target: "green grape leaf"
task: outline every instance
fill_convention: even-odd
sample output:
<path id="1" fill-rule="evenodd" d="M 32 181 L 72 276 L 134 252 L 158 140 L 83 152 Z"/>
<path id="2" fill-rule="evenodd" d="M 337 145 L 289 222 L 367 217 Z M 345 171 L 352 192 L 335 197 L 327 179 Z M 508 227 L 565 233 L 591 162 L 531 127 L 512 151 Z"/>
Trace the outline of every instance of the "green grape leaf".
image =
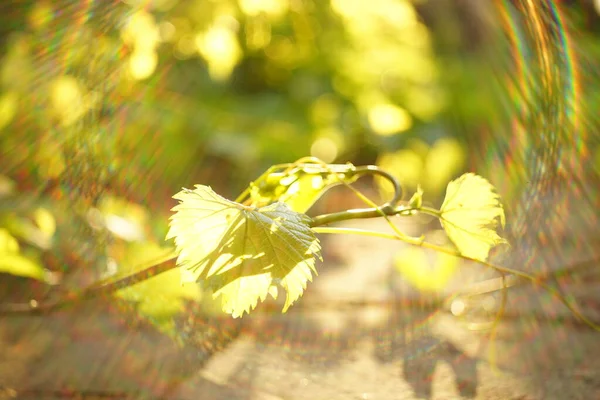
<path id="1" fill-rule="evenodd" d="M 355 181 L 359 176 L 354 173 L 355 167 L 351 164 L 333 164 L 325 165 L 310 163 L 300 163 L 288 165 L 275 166 L 268 171 L 250 185 L 249 192 L 251 206 L 261 207 L 277 201 L 283 202 L 296 212 L 305 213 L 329 188 L 345 183 L 349 184 Z"/>
<path id="2" fill-rule="evenodd" d="M 440 217 L 441 223 L 449 238 L 463 255 L 472 258 L 483 261 L 487 259 L 490 249 L 499 244 L 508 243 L 496 231 L 499 222 L 504 228 L 505 220 L 504 210 L 499 197 L 494 188 L 486 179 L 472 173 L 467 173 L 448 184 L 445 198 L 440 211 Z"/>
<path id="3" fill-rule="evenodd" d="M 258 300 L 264 301 L 269 293 L 275 298 L 277 284 L 284 288 L 287 294 L 283 312 L 302 295 L 308 281 L 312 281 L 312 272 L 316 273 L 315 258 L 320 256 L 320 245 L 310 226 L 311 219 L 306 215 L 293 211 L 285 203 L 278 202 L 259 208 L 246 206 L 226 199 L 218 195 L 208 186 L 196 185 L 194 190 L 184 189 L 173 197 L 181 202 L 174 207 L 167 239 L 174 238 L 178 255 L 177 263 L 180 267 L 183 282 L 202 282 L 206 288 L 211 289 L 214 297 L 221 296 L 222 310 L 237 318 L 256 307 Z"/>

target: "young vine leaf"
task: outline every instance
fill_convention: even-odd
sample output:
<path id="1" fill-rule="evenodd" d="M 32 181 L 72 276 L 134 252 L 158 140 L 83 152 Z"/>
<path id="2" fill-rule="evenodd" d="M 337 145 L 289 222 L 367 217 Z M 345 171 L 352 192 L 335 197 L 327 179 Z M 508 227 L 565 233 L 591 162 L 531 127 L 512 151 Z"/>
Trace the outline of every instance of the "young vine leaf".
<path id="1" fill-rule="evenodd" d="M 419 184 L 416 191 L 410 199 L 409 202 L 409 206 L 410 208 L 419 209 L 422 207 L 423 203 L 422 198 L 423 194 L 423 190 Z"/>
<path id="2" fill-rule="evenodd" d="M 444 201 L 440 210 L 440 221 L 449 238 L 456 246 L 461 254 L 467 257 L 483 261 L 487 259 L 490 249 L 499 244 L 508 243 L 496 231 L 499 222 L 504 228 L 505 220 L 504 210 L 499 197 L 494 188 L 486 179 L 472 173 L 467 173 L 448 184 Z"/>
<path id="3" fill-rule="evenodd" d="M 329 189 L 337 185 L 354 182 L 359 177 L 354 173 L 355 167 L 351 164 L 335 164 L 295 163 L 290 165 L 276 166 L 252 183 L 249 188 L 250 204 L 256 207 L 260 207 L 278 201 L 283 202 L 296 212 L 304 213 Z"/>
<path id="4" fill-rule="evenodd" d="M 235 317 L 240 317 L 256 307 L 258 300 L 264 301 L 268 294 L 277 297 L 277 283 L 287 291 L 283 313 L 302 295 L 315 270 L 315 257 L 320 258 L 320 244 L 309 224 L 311 220 L 308 216 L 294 211 L 283 203 L 277 202 L 261 208 L 248 207 L 221 197 L 208 186 L 196 185 L 194 190 L 184 189 L 173 197 L 180 203 L 172 209 L 176 212 L 171 218 L 167 239 L 174 238 L 178 255 L 177 262 L 180 269 L 183 282 L 202 282 L 205 287 L 212 290 L 215 298 L 220 296 L 223 311 Z"/>

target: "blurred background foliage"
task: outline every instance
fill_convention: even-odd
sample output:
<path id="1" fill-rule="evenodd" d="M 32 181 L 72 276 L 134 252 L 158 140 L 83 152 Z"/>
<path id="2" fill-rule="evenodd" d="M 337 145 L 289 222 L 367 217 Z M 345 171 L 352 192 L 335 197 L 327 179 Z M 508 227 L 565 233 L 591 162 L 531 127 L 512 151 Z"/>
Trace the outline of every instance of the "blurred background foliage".
<path id="1" fill-rule="evenodd" d="M 496 2 L 435 0 L 132 0 L 114 1 L 31 0 L 3 2 L 0 6 L 0 271 L 39 279 L 45 284 L 26 283 L 40 299 L 57 285 L 70 290 L 125 273 L 170 251 L 164 240 L 174 192 L 197 183 L 210 185 L 219 193 L 232 199 L 270 165 L 313 155 L 327 162 L 375 163 L 395 174 L 409 193 L 420 183 L 431 201 L 441 196 L 448 181 L 467 169 L 476 169 L 483 140 L 493 127 L 508 124 L 504 79 L 510 80 L 511 62 L 503 32 L 494 16 Z M 597 14 L 591 2 L 564 2 L 572 24 L 580 33 L 580 47 L 593 61 L 599 57 Z M 163 302 L 147 303 L 142 295 L 151 289 L 141 284 L 120 293 L 119 297 L 139 304 L 139 311 L 157 318 L 203 296 L 194 289 L 174 289 L 166 295 L 181 299 L 166 307 Z M 5 289 L 3 297 L 12 301 L 27 300 L 32 293 Z M 598 104 L 598 80 L 586 90 L 589 104 Z M 6 289 L 25 284 L 22 278 L 1 276 Z M 176 288 L 179 281 L 166 273 L 161 286 Z M 345 208 L 341 196 L 322 207 Z M 380 184 L 380 195 L 389 196 L 390 187 Z M 598 146 L 592 149 L 600 166 Z"/>

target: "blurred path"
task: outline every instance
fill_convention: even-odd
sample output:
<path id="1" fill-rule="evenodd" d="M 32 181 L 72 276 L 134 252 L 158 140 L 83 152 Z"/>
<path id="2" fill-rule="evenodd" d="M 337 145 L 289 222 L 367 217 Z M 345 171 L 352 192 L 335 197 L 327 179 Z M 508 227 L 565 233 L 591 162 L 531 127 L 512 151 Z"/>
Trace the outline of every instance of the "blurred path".
<path id="1" fill-rule="evenodd" d="M 236 335 L 236 321 L 207 321 L 188 328 L 190 337 L 182 348 L 144 323 L 132 323 L 136 319 L 99 304 L 83 305 L 75 310 L 42 317 L 4 318 L 0 325 L 0 399 L 12 397 L 38 399 L 81 398 L 253 399 L 267 400 L 282 399 L 589 399 L 600 398 L 600 335 L 572 321 L 570 316 L 544 295 L 529 286 L 510 289 L 507 316 L 500 325 L 495 353 L 498 369 L 490 365 L 483 333 L 468 329 L 477 316 L 455 317 L 445 308 L 440 311 L 431 295 L 422 295 L 392 271 L 392 259 L 403 244 L 378 239 L 353 236 L 324 237 L 326 263 L 319 267 L 320 274 L 300 301 L 285 316 L 264 307 L 242 321 L 241 331 Z M 447 293 L 479 280 L 496 276 L 478 266 L 464 265 L 451 280 Z M 598 304 L 600 298 L 597 283 L 593 292 L 585 285 L 573 285 Z M 362 228 L 386 229 L 382 221 L 359 222 Z M 348 302 L 369 303 L 373 306 L 339 307 Z M 528 302 L 529 296 L 542 296 L 542 301 Z M 540 303 L 553 313 L 549 320 Z"/>

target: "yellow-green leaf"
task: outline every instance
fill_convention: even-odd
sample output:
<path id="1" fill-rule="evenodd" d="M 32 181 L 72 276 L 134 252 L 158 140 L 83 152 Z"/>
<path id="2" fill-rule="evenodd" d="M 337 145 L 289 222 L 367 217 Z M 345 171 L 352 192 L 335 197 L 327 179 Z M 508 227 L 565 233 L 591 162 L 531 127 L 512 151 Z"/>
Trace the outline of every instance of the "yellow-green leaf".
<path id="1" fill-rule="evenodd" d="M 472 173 L 467 173 L 448 184 L 444 201 L 441 208 L 441 223 L 448 236 L 461 253 L 465 256 L 480 260 L 486 260 L 491 248 L 499 244 L 508 243 L 497 233 L 498 223 L 504 228 L 505 218 L 504 210 L 499 197 L 494 188 L 486 179 Z"/>
<path id="2" fill-rule="evenodd" d="M 264 301 L 270 292 L 275 297 L 277 284 L 284 288 L 287 294 L 283 312 L 301 296 L 315 269 L 315 257 L 320 257 L 320 245 L 309 225 L 310 218 L 291 209 L 283 203 L 279 202 L 260 208 L 249 207 L 223 198 L 206 186 L 196 185 L 194 190 L 184 189 L 173 197 L 181 202 L 172 210 L 176 212 L 171 218 L 170 229 L 166 239 L 174 238 L 178 255 L 177 262 L 181 269 L 183 282 L 201 281 L 205 287 L 213 290 L 215 297 L 220 296 L 223 310 L 236 318 L 256 307 L 258 300 Z"/>
<path id="3" fill-rule="evenodd" d="M 359 177 L 353 173 L 355 167 L 351 164 L 330 164 L 300 163 L 289 166 L 285 165 L 280 167 L 276 166 L 270 170 L 250 185 L 249 195 L 251 206 L 261 207 L 277 201 L 283 202 L 296 212 L 304 213 L 329 189 L 337 185 L 353 182 Z"/>
<path id="4" fill-rule="evenodd" d="M 423 200 L 422 202 L 423 191 L 420 185 L 418 185 L 416 191 L 410 199 L 409 202 L 409 207 L 413 209 L 420 209 L 422 206 Z"/>

